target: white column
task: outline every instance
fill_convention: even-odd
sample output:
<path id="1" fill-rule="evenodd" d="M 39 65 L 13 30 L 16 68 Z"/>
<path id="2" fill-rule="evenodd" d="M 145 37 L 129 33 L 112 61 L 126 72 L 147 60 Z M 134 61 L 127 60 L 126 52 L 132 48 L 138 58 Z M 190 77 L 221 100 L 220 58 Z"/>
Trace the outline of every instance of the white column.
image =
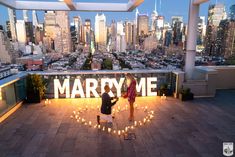
<path id="1" fill-rule="evenodd" d="M 185 65 L 186 79 L 192 79 L 193 75 L 193 73 L 195 66 L 195 60 L 196 50 L 197 32 L 198 23 L 199 11 L 199 4 L 195 4 L 194 5 L 193 0 L 190 0 L 189 13 L 188 30 L 187 37 L 187 41 L 186 56 Z"/>

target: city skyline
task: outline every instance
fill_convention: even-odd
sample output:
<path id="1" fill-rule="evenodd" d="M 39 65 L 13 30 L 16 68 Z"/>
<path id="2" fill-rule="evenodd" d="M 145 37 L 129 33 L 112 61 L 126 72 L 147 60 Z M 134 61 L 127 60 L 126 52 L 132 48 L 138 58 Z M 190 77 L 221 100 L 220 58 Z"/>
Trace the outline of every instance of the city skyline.
<path id="1" fill-rule="evenodd" d="M 169 0 L 162 1 L 160 0 L 156 0 L 157 2 L 157 11 L 159 15 L 163 15 L 165 18 L 166 22 L 171 22 L 171 17 L 176 15 L 181 16 L 183 16 L 183 22 L 186 23 L 188 22 L 188 9 L 189 1 L 187 0 L 183 0 L 181 1 L 181 5 L 176 8 L 174 4 Z M 115 19 L 116 23 L 118 21 L 123 21 L 127 19 L 130 20 L 134 20 L 135 18 L 135 11 L 131 12 L 104 12 L 105 15 L 107 19 L 106 20 L 108 25 L 110 25 L 112 20 Z M 229 7 L 233 4 L 231 0 L 211 0 L 210 2 L 202 5 L 200 11 L 200 16 L 204 16 L 207 17 L 208 15 L 208 9 L 210 4 L 220 3 L 224 4 L 226 8 L 226 12 L 230 11 L 229 10 Z M 98 12 L 71 12 L 73 11 L 69 12 L 70 22 L 72 22 L 72 18 L 75 16 L 81 16 L 83 22 L 85 22 L 85 19 L 90 19 L 92 27 L 94 27 L 95 19 L 95 17 Z M 140 13 L 144 13 L 149 15 L 150 16 L 155 7 L 155 0 L 151 0 L 153 1 L 144 1 L 144 2 L 138 9 Z M 0 14 L 2 18 L 0 20 L 0 25 L 3 25 L 5 28 L 6 22 L 9 18 L 8 19 L 7 7 L 0 5 Z M 44 11 L 37 11 L 38 18 L 40 23 L 44 23 Z M 19 20 L 23 19 L 23 11 L 21 10 L 16 10 L 16 15 Z M 32 21 L 32 12 L 30 11 L 28 12 L 29 20 Z M 117 1 L 113 1 L 111 2 L 115 2 Z M 161 7 L 160 5 L 161 2 Z"/>

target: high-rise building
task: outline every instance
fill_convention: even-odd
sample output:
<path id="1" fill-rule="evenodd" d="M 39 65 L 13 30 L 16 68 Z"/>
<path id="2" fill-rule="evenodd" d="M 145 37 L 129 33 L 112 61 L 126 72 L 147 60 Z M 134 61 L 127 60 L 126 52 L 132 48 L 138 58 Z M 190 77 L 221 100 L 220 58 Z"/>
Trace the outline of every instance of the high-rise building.
<path id="1" fill-rule="evenodd" d="M 138 17 L 139 13 L 138 8 L 136 8 L 135 17 L 135 24 L 137 28 L 138 22 Z"/>
<path id="2" fill-rule="evenodd" d="M 156 21 L 156 25 L 157 29 L 162 29 L 164 26 L 164 16 L 158 16 Z"/>
<path id="3" fill-rule="evenodd" d="M 116 50 L 119 52 L 125 52 L 126 50 L 126 40 L 124 30 L 124 26 L 122 21 L 118 21 L 120 22 L 117 22 L 117 29 L 116 44 Z"/>
<path id="4" fill-rule="evenodd" d="M 19 43 L 23 45 L 26 44 L 27 40 L 26 36 L 26 32 L 25 21 L 23 20 L 17 20 L 16 27 L 17 36 L 17 40 Z"/>
<path id="5" fill-rule="evenodd" d="M 67 11 L 56 11 L 56 17 L 55 15 L 56 21 L 56 27 L 55 32 L 56 30 L 55 46 L 55 50 L 60 53 L 64 53 L 66 54 L 71 53 L 71 36 L 70 29 L 69 16 Z"/>
<path id="6" fill-rule="evenodd" d="M 155 1 L 155 8 L 151 15 L 151 31 L 154 32 L 156 31 L 157 21 L 158 15 L 157 11 L 156 0 Z"/>
<path id="7" fill-rule="evenodd" d="M 134 47 L 133 42 L 134 34 L 133 36 L 134 30 L 133 31 L 134 27 L 134 23 L 130 21 L 126 21 L 125 24 L 125 36 L 126 40 L 125 38 L 126 41 L 127 49 L 133 49 L 133 45 Z"/>
<path id="8" fill-rule="evenodd" d="M 204 40 L 206 33 L 206 27 L 205 20 L 205 16 L 201 16 L 199 17 L 198 18 L 198 29 L 197 33 L 198 31 L 197 38 L 197 45 L 203 45 Z"/>
<path id="9" fill-rule="evenodd" d="M 231 20 L 235 20 L 235 4 L 230 7 L 229 17 Z"/>
<path id="10" fill-rule="evenodd" d="M 222 20 L 220 23 L 218 30 L 216 42 L 216 47 L 218 48 L 216 52 L 217 52 L 216 55 L 226 57 L 224 58 L 228 58 L 232 56 L 235 56 L 235 21 L 233 20 Z"/>
<path id="11" fill-rule="evenodd" d="M 38 24 L 38 19 L 37 14 L 35 10 L 33 10 L 32 13 L 32 20 L 34 28 L 36 28 L 37 27 L 39 23 Z"/>
<path id="12" fill-rule="evenodd" d="M 7 38 L 5 33 L 4 30 L 3 31 L 1 24 L 0 26 L 0 63 L 15 63 L 15 60 L 18 56 L 19 58 L 19 53 L 16 51 L 15 51 L 13 46 L 9 39 Z"/>
<path id="13" fill-rule="evenodd" d="M 205 51 L 210 55 L 215 55 L 218 48 L 215 43 L 216 43 L 217 33 L 218 27 L 221 21 L 222 20 L 226 19 L 227 15 L 226 16 L 225 8 L 224 4 L 214 4 L 209 6 L 208 14 L 207 27 L 206 33 L 205 46 Z"/>
<path id="14" fill-rule="evenodd" d="M 97 14 L 95 18 L 95 38 L 97 49 L 101 51 L 106 51 L 107 35 L 106 20 L 106 18 L 104 14 Z"/>
<path id="15" fill-rule="evenodd" d="M 45 42 L 48 49 L 50 50 L 54 50 L 59 53 L 70 53 L 71 51 L 71 38 L 70 29 L 68 12 L 64 11 L 46 11 L 45 16 L 45 37 L 44 42 Z"/>
<path id="16" fill-rule="evenodd" d="M 25 22 L 28 22 L 29 20 L 28 14 L 28 10 L 23 10 L 23 18 Z"/>
<path id="17" fill-rule="evenodd" d="M 83 42 L 82 35 L 83 37 L 82 32 L 82 20 L 80 16 L 77 16 L 73 17 L 73 20 L 75 28 L 76 34 L 77 42 L 79 45 L 82 40 Z"/>
<path id="18" fill-rule="evenodd" d="M 173 44 L 177 46 L 180 44 L 182 44 L 182 41 L 183 37 L 182 39 L 183 34 L 182 33 L 184 24 L 183 23 L 183 17 L 181 16 L 172 16 L 172 21 L 173 37 Z"/>
<path id="19" fill-rule="evenodd" d="M 34 42 L 34 32 L 33 29 L 34 31 L 33 27 L 33 23 L 31 22 L 25 22 L 26 37 L 26 39 L 27 43 L 32 42 Z"/>
<path id="20" fill-rule="evenodd" d="M 149 18 L 147 14 L 139 14 L 138 17 L 138 24 L 137 28 L 138 32 L 138 36 L 148 35 L 149 31 Z"/>
<path id="21" fill-rule="evenodd" d="M 44 28 L 42 24 L 38 24 L 38 25 L 35 29 L 35 44 L 37 44 L 37 45 L 41 42 L 43 42 L 44 32 Z"/>
<path id="22" fill-rule="evenodd" d="M 85 46 L 90 47 L 91 41 L 91 20 L 90 19 L 86 19 L 85 21 L 84 28 L 84 32 L 85 42 Z"/>
<path id="23" fill-rule="evenodd" d="M 111 36 L 111 40 L 110 51 L 112 52 L 116 50 L 116 42 L 117 30 L 117 26 L 115 21 L 113 19 L 112 21 L 110 31 Z"/>
<path id="24" fill-rule="evenodd" d="M 183 16 L 172 16 L 171 18 L 172 24 L 171 22 L 172 26 L 173 27 L 174 27 L 176 22 L 180 22 L 183 23 Z"/>
<path id="25" fill-rule="evenodd" d="M 44 39 L 44 44 L 49 51 L 54 50 L 55 46 L 54 47 L 54 42 L 56 35 L 56 30 L 55 32 L 56 26 L 56 15 L 54 11 L 46 11 L 44 17 L 44 28 L 45 32 L 44 36 L 45 34 L 43 41 Z"/>
<path id="26" fill-rule="evenodd" d="M 16 14 L 15 10 L 8 8 L 9 23 L 10 28 L 10 32 L 12 41 L 16 41 L 17 40 L 16 27 Z"/>

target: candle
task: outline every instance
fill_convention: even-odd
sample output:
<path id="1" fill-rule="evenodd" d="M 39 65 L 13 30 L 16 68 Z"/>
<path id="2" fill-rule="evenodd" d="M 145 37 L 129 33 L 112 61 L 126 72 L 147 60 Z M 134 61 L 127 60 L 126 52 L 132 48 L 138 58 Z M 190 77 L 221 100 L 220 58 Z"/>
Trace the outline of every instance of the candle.
<path id="1" fill-rule="evenodd" d="M 77 123 L 78 122 L 81 120 L 77 119 Z"/>
<path id="2" fill-rule="evenodd" d="M 98 125 L 98 129 L 102 128 L 100 127 L 102 126 Z"/>
<path id="3" fill-rule="evenodd" d="M 98 125 L 94 125 L 94 128 L 98 127 L 96 126 Z"/>
<path id="4" fill-rule="evenodd" d="M 125 133 L 125 130 L 122 130 L 122 133 Z"/>
<path id="5" fill-rule="evenodd" d="M 86 121 L 84 124 L 85 125 L 87 125 Z"/>
<path id="6" fill-rule="evenodd" d="M 125 131 L 127 132 L 128 131 L 128 127 L 125 127 Z"/>
<path id="7" fill-rule="evenodd" d="M 134 126 L 131 126 L 131 129 L 134 129 Z"/>
<path id="8" fill-rule="evenodd" d="M 108 128 L 108 132 L 110 133 L 111 132 L 111 128 Z"/>
<path id="9" fill-rule="evenodd" d="M 73 111 L 74 114 L 76 114 L 76 111 Z"/>
<path id="10" fill-rule="evenodd" d="M 73 118 L 72 114 L 70 117 L 71 118 Z"/>
<path id="11" fill-rule="evenodd" d="M 75 117 L 77 120 L 78 116 L 78 115 L 76 115 Z"/>
<path id="12" fill-rule="evenodd" d="M 146 122 L 146 118 L 144 118 L 143 122 L 145 123 Z"/>
<path id="13" fill-rule="evenodd" d="M 134 121 L 134 125 L 137 126 L 137 121 Z"/>
<path id="14" fill-rule="evenodd" d="M 118 106 L 118 110 L 120 110 L 120 106 Z"/>
<path id="15" fill-rule="evenodd" d="M 105 127 L 103 127 L 102 130 L 105 131 Z"/>
<path id="16" fill-rule="evenodd" d="M 116 130 L 114 130 L 113 133 L 116 134 Z"/>
<path id="17" fill-rule="evenodd" d="M 92 124 L 92 122 L 90 120 L 89 123 L 90 127 Z"/>
<path id="18" fill-rule="evenodd" d="M 121 132 L 122 131 L 118 130 L 118 134 L 120 137 L 121 133 Z"/>

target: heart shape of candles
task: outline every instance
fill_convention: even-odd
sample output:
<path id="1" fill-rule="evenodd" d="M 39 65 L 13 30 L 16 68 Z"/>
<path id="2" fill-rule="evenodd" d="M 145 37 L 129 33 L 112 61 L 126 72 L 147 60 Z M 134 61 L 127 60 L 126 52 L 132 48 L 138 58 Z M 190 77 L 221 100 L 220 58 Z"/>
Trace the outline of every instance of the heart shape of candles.
<path id="1" fill-rule="evenodd" d="M 74 110 L 72 115 L 71 116 L 72 120 L 73 119 L 80 124 L 81 124 L 88 127 L 100 130 L 107 133 L 120 136 L 125 134 L 129 132 L 134 130 L 135 128 L 144 126 L 146 124 L 151 122 L 151 121 L 154 117 L 154 110 L 148 111 L 148 106 L 143 107 L 139 108 L 138 107 L 136 104 L 135 107 L 136 110 L 140 110 L 141 109 L 146 114 L 144 118 L 141 120 L 137 121 L 133 121 L 133 123 L 125 126 L 121 128 L 115 129 L 114 128 L 100 125 L 98 125 L 96 121 L 95 123 L 86 119 L 82 116 L 84 113 L 94 111 L 94 110 L 99 111 L 100 109 L 100 107 L 98 105 L 96 109 L 92 108 L 94 107 L 90 108 L 87 106 L 84 107 L 86 108 L 79 108 L 76 110 Z M 124 106 L 126 107 L 121 108 L 121 106 L 118 106 L 111 110 L 113 115 L 128 110 L 128 105 Z"/>

